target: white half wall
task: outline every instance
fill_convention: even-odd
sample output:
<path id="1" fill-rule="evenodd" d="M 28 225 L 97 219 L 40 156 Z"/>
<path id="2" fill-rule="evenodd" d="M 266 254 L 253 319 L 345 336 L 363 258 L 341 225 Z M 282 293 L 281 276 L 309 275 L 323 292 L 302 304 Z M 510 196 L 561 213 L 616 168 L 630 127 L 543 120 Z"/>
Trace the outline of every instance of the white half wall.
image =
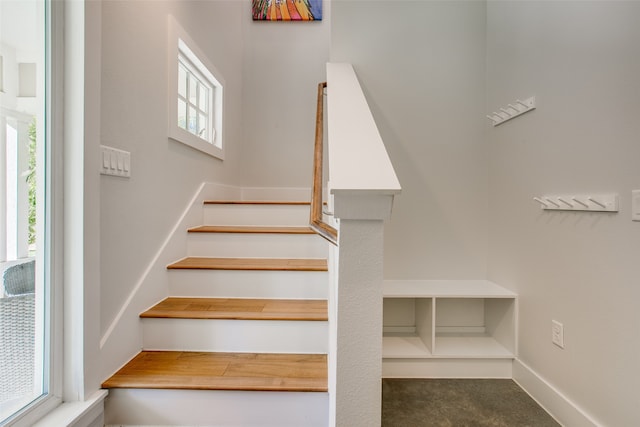
<path id="1" fill-rule="evenodd" d="M 352 63 L 375 119 L 381 135 L 402 186 L 402 194 L 394 200 L 393 215 L 385 226 L 384 261 L 384 278 L 403 279 L 483 279 L 486 275 L 487 209 L 487 153 L 484 136 L 485 68 L 485 3 L 480 1 L 447 1 L 333 0 L 332 5 L 331 61 Z"/>
<path id="2" fill-rule="evenodd" d="M 631 189 L 640 189 L 640 120 L 640 48 L 640 2 L 532 2 L 488 1 L 487 6 L 487 114 L 511 102 L 536 95 L 537 109 L 494 128 L 485 118 L 490 154 L 490 208 L 489 279 L 518 292 L 520 305 L 519 356 L 521 362 L 578 407 L 596 424 L 612 426 L 640 425 L 640 376 L 636 362 L 640 361 L 638 261 L 640 257 L 640 222 L 631 222 Z M 621 195 L 619 213 L 593 213 L 542 211 L 532 197 L 547 194 L 594 194 L 611 192 Z M 551 343 L 551 320 L 564 324 L 564 350 Z M 569 426 L 582 425 L 555 413 L 561 422 Z"/>

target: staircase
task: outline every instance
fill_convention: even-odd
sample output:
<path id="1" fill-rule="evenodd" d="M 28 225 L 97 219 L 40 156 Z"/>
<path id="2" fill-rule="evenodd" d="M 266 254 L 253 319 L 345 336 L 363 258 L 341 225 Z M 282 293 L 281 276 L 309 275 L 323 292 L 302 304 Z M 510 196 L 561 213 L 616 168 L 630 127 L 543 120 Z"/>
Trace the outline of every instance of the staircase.
<path id="1" fill-rule="evenodd" d="M 169 265 L 169 297 L 142 313 L 143 350 L 102 385 L 111 390 L 106 405 L 106 425 L 252 426 L 328 426 L 329 406 L 327 387 L 328 318 L 327 307 L 327 243 L 308 227 L 309 204 L 300 202 L 226 201 L 205 201 L 203 207 L 204 225 L 189 229 L 187 256 Z"/>

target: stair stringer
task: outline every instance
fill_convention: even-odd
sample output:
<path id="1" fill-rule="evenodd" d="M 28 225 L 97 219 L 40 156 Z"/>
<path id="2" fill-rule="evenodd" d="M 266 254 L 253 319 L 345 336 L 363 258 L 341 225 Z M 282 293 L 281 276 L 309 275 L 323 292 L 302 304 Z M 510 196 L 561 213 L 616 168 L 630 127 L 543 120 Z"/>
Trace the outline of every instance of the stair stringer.
<path id="1" fill-rule="evenodd" d="M 183 256 L 187 252 L 188 238 L 185 230 L 201 224 L 203 215 L 202 200 L 207 199 L 236 199 L 240 197 L 243 190 L 239 187 L 213 183 L 203 182 L 195 192 L 182 214 L 178 219 L 136 283 L 118 313 L 102 336 L 100 342 L 102 364 L 100 378 L 108 378 L 142 349 L 142 324 L 139 317 L 140 313 L 159 301 L 169 296 L 169 275 L 166 269 L 168 264 Z"/>

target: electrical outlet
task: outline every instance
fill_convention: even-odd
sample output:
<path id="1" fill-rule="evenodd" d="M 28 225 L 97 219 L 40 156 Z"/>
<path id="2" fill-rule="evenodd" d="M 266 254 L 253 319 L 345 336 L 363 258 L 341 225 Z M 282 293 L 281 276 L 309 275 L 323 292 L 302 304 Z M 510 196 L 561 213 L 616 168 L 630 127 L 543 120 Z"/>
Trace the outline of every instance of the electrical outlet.
<path id="1" fill-rule="evenodd" d="M 563 324 L 555 320 L 552 320 L 552 343 L 556 345 L 561 348 L 564 348 L 564 337 Z"/>

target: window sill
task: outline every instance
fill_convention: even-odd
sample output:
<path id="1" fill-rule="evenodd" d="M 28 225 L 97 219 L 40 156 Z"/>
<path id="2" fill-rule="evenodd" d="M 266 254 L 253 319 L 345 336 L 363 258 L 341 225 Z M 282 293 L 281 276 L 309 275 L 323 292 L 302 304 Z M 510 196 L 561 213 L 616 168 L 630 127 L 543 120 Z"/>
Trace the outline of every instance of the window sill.
<path id="1" fill-rule="evenodd" d="M 169 138 L 174 141 L 184 144 L 190 147 L 207 154 L 220 160 L 224 160 L 224 151 L 220 148 L 210 143 L 208 143 L 176 127 L 179 130 L 177 131 L 170 132 Z"/>
<path id="2" fill-rule="evenodd" d="M 93 426 L 98 418 L 102 419 L 104 411 L 104 400 L 108 394 L 108 390 L 99 390 L 85 401 L 64 403 L 59 406 L 33 425 L 33 427 L 45 427 L 49 426 L 70 427 L 86 427 Z"/>

